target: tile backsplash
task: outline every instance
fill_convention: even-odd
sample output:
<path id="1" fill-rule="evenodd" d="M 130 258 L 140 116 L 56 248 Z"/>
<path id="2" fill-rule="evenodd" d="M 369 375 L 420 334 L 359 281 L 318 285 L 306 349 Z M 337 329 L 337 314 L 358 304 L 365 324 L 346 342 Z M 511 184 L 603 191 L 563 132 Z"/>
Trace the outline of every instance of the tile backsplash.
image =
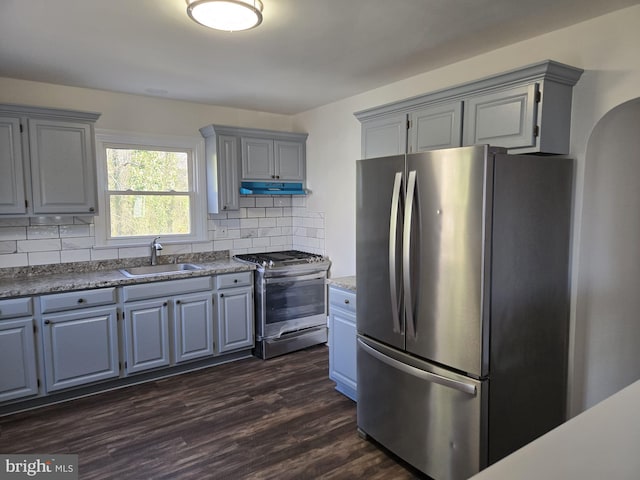
<path id="1" fill-rule="evenodd" d="M 325 242 L 324 212 L 311 212 L 306 208 L 306 197 L 284 196 L 247 196 L 240 199 L 240 210 L 208 216 L 208 241 L 195 243 L 165 244 L 161 254 L 178 254 L 228 250 L 231 254 L 274 250 L 295 249 L 324 254 Z M 54 216 L 43 217 L 0 219 L 0 268 L 138 257 L 150 254 L 148 247 L 95 248 L 95 234 L 92 216 Z"/>

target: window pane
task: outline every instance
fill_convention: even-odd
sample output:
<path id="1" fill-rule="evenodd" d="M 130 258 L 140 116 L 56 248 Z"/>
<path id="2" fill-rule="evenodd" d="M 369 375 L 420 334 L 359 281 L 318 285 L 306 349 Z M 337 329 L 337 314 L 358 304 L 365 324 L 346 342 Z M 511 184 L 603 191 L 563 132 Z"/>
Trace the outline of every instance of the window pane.
<path id="1" fill-rule="evenodd" d="M 154 235 L 185 234 L 191 234 L 190 215 L 190 200 L 188 195 L 110 195 L 111 228 L 111 238 L 120 237 Z"/>
<path id="2" fill-rule="evenodd" d="M 116 148 L 106 148 L 107 158 L 108 189 L 112 191 L 124 191 L 128 190 L 139 191 L 168 191 L 185 192 L 189 191 L 188 152 L 143 150 Z"/>

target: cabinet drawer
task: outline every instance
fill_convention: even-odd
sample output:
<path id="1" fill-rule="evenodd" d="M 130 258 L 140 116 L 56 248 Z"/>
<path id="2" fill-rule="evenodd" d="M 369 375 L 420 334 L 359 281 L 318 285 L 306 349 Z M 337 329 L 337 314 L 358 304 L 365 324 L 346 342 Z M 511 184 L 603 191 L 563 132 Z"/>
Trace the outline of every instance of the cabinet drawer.
<path id="1" fill-rule="evenodd" d="M 19 317 L 24 316 L 29 316 L 33 314 L 33 311 L 31 298 L 20 298 L 16 299 L 4 300 L 0 301 L 0 319 Z"/>
<path id="2" fill-rule="evenodd" d="M 127 286 L 122 289 L 123 299 L 124 302 L 134 301 L 152 298 L 165 297 L 206 290 L 211 290 L 211 277 L 198 277 L 194 278 L 149 283 Z"/>
<path id="3" fill-rule="evenodd" d="M 356 309 L 356 297 L 355 293 L 349 291 L 334 287 L 330 287 L 329 294 L 329 301 L 330 307 L 336 307 L 344 309 L 355 313 Z"/>
<path id="4" fill-rule="evenodd" d="M 229 274 L 217 275 L 215 278 L 216 289 L 220 289 L 242 286 L 248 286 L 252 284 L 252 271 L 247 271 L 245 272 L 241 272 Z"/>
<path id="5" fill-rule="evenodd" d="M 102 289 L 80 291 L 50 295 L 40 297 L 42 313 L 47 313 L 82 308 L 111 304 L 116 303 L 116 288 L 106 288 Z"/>

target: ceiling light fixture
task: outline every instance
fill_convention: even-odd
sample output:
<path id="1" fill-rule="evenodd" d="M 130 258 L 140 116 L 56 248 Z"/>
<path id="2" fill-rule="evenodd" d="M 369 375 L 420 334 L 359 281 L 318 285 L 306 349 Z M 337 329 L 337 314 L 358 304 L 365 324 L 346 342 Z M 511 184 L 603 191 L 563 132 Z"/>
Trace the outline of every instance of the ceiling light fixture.
<path id="1" fill-rule="evenodd" d="M 231 32 L 251 29 L 259 25 L 262 21 L 262 15 L 263 5 L 261 0 L 186 0 L 188 5 L 187 10 L 189 17 L 198 23 L 207 27 Z"/>

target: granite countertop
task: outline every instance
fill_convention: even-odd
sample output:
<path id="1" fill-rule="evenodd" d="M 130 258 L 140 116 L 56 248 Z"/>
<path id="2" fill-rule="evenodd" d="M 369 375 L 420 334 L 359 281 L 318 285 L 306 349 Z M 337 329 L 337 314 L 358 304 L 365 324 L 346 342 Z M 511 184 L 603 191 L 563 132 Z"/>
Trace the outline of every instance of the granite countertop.
<path id="1" fill-rule="evenodd" d="M 356 276 L 345 276 L 343 277 L 328 278 L 328 284 L 334 286 L 355 292 L 356 292 Z"/>
<path id="2" fill-rule="evenodd" d="M 131 278 L 124 275 L 118 269 L 136 266 L 147 265 L 149 261 L 148 257 L 96 262 L 82 262 L 31 267 L 12 268 L 0 269 L 0 299 L 15 297 L 89 289 L 129 285 L 194 277 L 254 270 L 254 266 L 235 261 L 229 257 L 228 251 L 201 254 L 171 255 L 162 256 L 158 258 L 160 264 L 179 263 L 193 263 L 202 269 Z"/>

